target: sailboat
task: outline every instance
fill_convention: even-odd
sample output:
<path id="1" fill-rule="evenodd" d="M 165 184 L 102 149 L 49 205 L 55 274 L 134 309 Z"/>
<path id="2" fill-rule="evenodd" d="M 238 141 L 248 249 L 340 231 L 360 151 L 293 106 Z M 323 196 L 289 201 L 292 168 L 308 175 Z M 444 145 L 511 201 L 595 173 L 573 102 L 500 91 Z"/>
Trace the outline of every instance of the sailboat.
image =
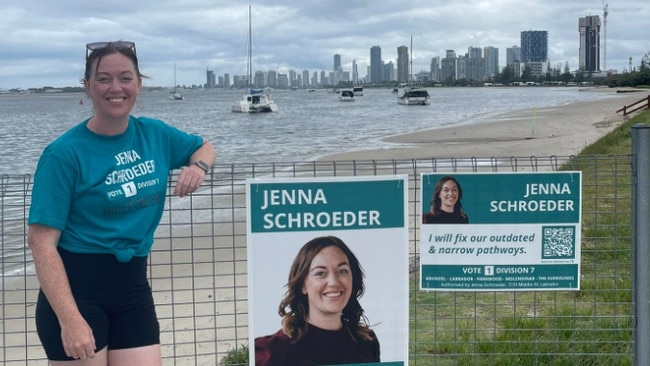
<path id="1" fill-rule="evenodd" d="M 409 70 L 409 84 L 404 90 L 402 94 L 397 98 L 398 104 L 405 105 L 430 105 L 430 96 L 427 89 L 419 87 L 413 82 L 412 67 L 412 58 L 413 60 L 412 51 L 412 34 L 411 36 L 411 50 Z"/>
<path id="2" fill-rule="evenodd" d="M 234 101 L 231 107 L 232 112 L 245 113 L 253 113 L 276 112 L 278 108 L 277 104 L 272 99 L 271 95 L 265 89 L 252 89 L 252 37 L 251 14 L 251 7 L 250 4 L 248 13 L 249 17 L 248 42 L 247 82 L 247 93 L 243 95 L 237 100 Z"/>
<path id="3" fill-rule="evenodd" d="M 174 82 L 173 89 L 170 93 L 169 99 L 174 100 L 182 100 L 184 99 L 182 93 L 179 91 L 178 90 L 176 82 L 176 66 L 174 63 Z"/>

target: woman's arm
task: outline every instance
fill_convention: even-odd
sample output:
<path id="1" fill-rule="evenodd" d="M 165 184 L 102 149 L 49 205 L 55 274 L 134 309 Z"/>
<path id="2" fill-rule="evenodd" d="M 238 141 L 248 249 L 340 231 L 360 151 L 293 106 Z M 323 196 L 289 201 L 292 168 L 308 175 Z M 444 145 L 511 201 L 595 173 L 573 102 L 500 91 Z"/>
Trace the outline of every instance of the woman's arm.
<path id="1" fill-rule="evenodd" d="M 187 167 L 181 170 L 176 186 L 175 186 L 173 194 L 182 197 L 194 192 L 200 186 L 204 179 L 207 172 L 202 169 L 196 162 L 201 162 L 211 169 L 216 159 L 216 153 L 214 148 L 208 140 L 203 139 L 203 144 L 191 156 L 187 163 Z"/>
<path id="2" fill-rule="evenodd" d="M 28 245 L 31 250 L 37 276 L 42 290 L 55 313 L 60 324 L 62 341 L 66 354 L 71 357 L 82 359 L 94 356 L 95 352 L 95 340 L 90 327 L 80 313 L 73 296 L 62 260 L 57 250 L 57 245 L 61 232 L 57 229 L 37 224 L 31 224 L 28 231 Z"/>

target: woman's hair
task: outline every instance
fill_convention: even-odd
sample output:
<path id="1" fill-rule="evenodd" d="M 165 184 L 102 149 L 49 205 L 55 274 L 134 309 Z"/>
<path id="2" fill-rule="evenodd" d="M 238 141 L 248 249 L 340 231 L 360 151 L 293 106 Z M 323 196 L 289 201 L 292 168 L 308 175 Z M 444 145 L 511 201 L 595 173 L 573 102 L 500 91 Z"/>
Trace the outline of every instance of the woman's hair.
<path id="1" fill-rule="evenodd" d="M 462 217 L 466 217 L 467 216 L 462 209 L 462 204 L 461 200 L 463 195 L 461 186 L 455 178 L 451 176 L 444 176 L 438 180 L 433 192 L 433 196 L 430 204 L 431 208 L 431 212 L 433 216 L 437 216 L 441 211 L 441 203 L 440 194 L 442 190 L 445 183 L 449 181 L 453 181 L 456 185 L 458 190 L 458 198 L 454 206 L 454 213 Z"/>
<path id="2" fill-rule="evenodd" d="M 97 64 L 95 69 L 97 69 L 103 57 L 112 54 L 120 53 L 130 59 L 134 66 L 138 78 L 146 78 L 146 76 L 141 73 L 139 69 L 138 60 L 134 47 L 126 47 L 118 45 L 120 42 L 109 43 L 104 47 L 93 49 L 86 59 L 85 71 L 83 80 L 88 81 L 90 80 L 93 63 L 97 59 Z"/>
<path id="3" fill-rule="evenodd" d="M 334 236 L 324 236 L 315 238 L 304 244 L 296 256 L 290 269 L 288 280 L 286 286 L 287 290 L 279 306 L 278 312 L 282 319 L 282 330 L 294 343 L 300 340 L 305 334 L 307 330 L 307 318 L 309 314 L 309 307 L 307 295 L 303 294 L 302 289 L 313 259 L 319 252 L 328 247 L 333 246 L 339 248 L 347 257 L 352 273 L 352 294 L 341 315 L 343 325 L 355 340 L 373 340 L 373 334 L 368 326 L 364 311 L 358 300 L 364 294 L 364 271 L 355 255 L 342 240 Z"/>

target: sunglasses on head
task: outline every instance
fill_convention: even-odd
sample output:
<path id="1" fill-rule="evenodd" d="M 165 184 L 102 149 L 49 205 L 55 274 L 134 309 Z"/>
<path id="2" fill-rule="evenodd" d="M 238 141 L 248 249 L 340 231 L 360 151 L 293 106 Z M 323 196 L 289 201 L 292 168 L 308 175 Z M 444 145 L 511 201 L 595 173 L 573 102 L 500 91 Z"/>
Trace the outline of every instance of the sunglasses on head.
<path id="1" fill-rule="evenodd" d="M 127 41 L 116 41 L 112 42 L 95 42 L 86 44 L 86 61 L 92 51 L 104 48 L 110 45 L 118 49 L 132 49 L 135 55 L 136 53 L 135 42 Z"/>

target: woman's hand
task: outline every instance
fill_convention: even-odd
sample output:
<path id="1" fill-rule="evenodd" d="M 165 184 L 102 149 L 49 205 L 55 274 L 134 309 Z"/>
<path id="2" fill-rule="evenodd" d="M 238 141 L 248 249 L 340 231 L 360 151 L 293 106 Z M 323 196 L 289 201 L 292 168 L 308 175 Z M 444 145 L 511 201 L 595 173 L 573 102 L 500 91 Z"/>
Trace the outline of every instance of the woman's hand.
<path id="1" fill-rule="evenodd" d="M 178 180 L 176 184 L 174 189 L 173 194 L 177 196 L 182 197 L 186 196 L 196 191 L 200 186 L 204 179 L 206 174 L 204 170 L 194 164 L 189 166 L 185 167 L 180 171 Z"/>
<path id="2" fill-rule="evenodd" d="M 75 359 L 79 359 L 83 360 L 89 358 L 93 358 L 95 355 L 95 349 L 96 345 L 92 330 L 83 317 L 80 314 L 66 321 L 61 321 L 61 336 L 63 345 L 66 355 Z"/>

